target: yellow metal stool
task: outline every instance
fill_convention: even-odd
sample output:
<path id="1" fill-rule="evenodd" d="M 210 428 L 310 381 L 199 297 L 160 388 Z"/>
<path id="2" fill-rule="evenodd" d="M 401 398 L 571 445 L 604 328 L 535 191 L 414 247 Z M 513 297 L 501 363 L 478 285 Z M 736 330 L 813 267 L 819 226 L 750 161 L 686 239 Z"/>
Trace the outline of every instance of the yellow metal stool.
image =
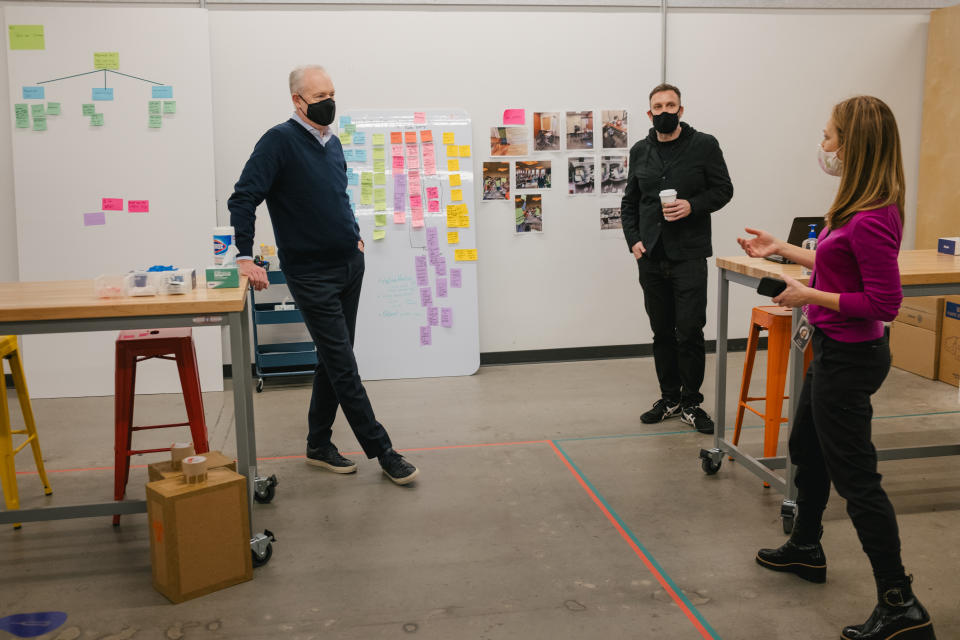
<path id="1" fill-rule="evenodd" d="M 52 491 L 45 471 L 34 418 L 18 348 L 16 336 L 0 336 L 0 363 L 5 359 L 10 361 L 12 375 L 24 419 L 26 429 L 13 431 L 12 429 L 5 384 L 0 385 L 0 477 L 7 510 L 15 510 L 19 508 L 19 501 L 14 456 L 29 444 L 31 445 L 37 470 L 44 487 L 44 495 L 51 495 Z M 14 449 L 12 435 L 27 435 L 26 440 Z M 4 367 L 0 364 L 0 374 L 4 373 Z M 20 524 L 16 523 L 13 528 L 20 528 Z"/>

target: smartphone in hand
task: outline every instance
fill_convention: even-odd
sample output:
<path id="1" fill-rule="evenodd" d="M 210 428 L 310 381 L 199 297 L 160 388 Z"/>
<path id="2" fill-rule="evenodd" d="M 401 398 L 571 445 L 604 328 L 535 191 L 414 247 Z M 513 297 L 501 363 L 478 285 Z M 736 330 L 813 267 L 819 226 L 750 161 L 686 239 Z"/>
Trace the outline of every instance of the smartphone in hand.
<path id="1" fill-rule="evenodd" d="M 758 284 L 757 291 L 761 295 L 773 298 L 779 295 L 786 289 L 787 285 L 785 281 L 776 278 L 768 277 L 763 277 Z"/>

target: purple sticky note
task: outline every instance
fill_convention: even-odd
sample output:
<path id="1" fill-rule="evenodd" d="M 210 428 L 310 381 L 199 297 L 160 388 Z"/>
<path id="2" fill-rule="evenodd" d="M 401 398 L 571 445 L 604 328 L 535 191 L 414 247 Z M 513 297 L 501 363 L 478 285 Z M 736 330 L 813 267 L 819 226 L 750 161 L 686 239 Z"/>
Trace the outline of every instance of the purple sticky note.
<path id="1" fill-rule="evenodd" d="M 92 213 L 83 213 L 83 226 L 96 226 L 105 225 L 105 212 L 94 212 Z"/>
<path id="2" fill-rule="evenodd" d="M 420 296 L 421 306 L 425 307 L 429 307 L 433 303 L 431 291 L 429 287 L 421 287 L 420 292 Z"/>
<path id="3" fill-rule="evenodd" d="M 434 306 L 430 306 L 427 310 L 428 325 L 433 326 L 439 326 L 439 309 Z"/>
<path id="4" fill-rule="evenodd" d="M 432 249 L 438 247 L 438 229 L 435 227 L 430 227 L 426 229 L 426 238 L 427 248 Z"/>
<path id="5" fill-rule="evenodd" d="M 447 297 L 447 279 L 442 277 L 437 279 L 436 290 L 437 288 L 437 297 Z"/>
<path id="6" fill-rule="evenodd" d="M 445 257 L 440 256 L 435 260 L 434 265 L 436 269 L 436 274 L 439 276 L 445 276 L 447 273 L 447 268 L 446 261 Z"/>
<path id="7" fill-rule="evenodd" d="M 453 288 L 461 288 L 462 280 L 462 270 L 459 268 L 454 268 L 450 270 L 450 286 Z"/>
<path id="8" fill-rule="evenodd" d="M 445 307 L 441 309 L 441 326 L 447 328 L 452 328 L 452 308 Z"/>
<path id="9" fill-rule="evenodd" d="M 421 346 L 430 346 L 432 343 L 432 337 L 431 328 L 428 324 L 427 326 L 420 326 L 420 342 Z"/>
<path id="10" fill-rule="evenodd" d="M 429 284 L 428 279 L 427 256 L 415 256 L 415 268 L 417 280 L 417 285 L 421 287 L 425 287 Z"/>

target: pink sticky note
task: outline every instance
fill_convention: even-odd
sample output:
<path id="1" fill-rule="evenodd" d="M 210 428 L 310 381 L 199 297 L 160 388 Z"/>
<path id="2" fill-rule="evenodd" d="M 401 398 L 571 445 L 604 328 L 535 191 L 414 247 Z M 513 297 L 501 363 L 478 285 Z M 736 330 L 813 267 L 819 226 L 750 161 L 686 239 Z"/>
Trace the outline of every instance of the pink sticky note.
<path id="1" fill-rule="evenodd" d="M 440 204 L 439 200 L 428 200 L 428 213 L 440 213 Z"/>
<path id="2" fill-rule="evenodd" d="M 427 326 L 420 326 L 420 342 L 421 346 L 428 346 L 432 345 L 432 339 L 431 328 L 428 324 Z"/>
<path id="3" fill-rule="evenodd" d="M 442 277 L 437 279 L 436 290 L 437 288 L 437 297 L 447 297 L 447 279 Z"/>
<path id="4" fill-rule="evenodd" d="M 92 213 L 83 213 L 83 226 L 96 226 L 105 225 L 105 212 L 94 212 Z"/>
<path id="5" fill-rule="evenodd" d="M 410 194 L 410 202 L 411 210 L 415 211 L 419 210 L 422 215 L 423 204 L 422 206 L 422 198 L 420 194 Z"/>
<path id="6" fill-rule="evenodd" d="M 102 198 L 102 209 L 105 211 L 123 211 L 124 207 L 122 198 Z"/>
<path id="7" fill-rule="evenodd" d="M 421 124 L 426 124 L 426 117 L 425 112 L 414 112 L 414 124 L 418 125 Z"/>
<path id="8" fill-rule="evenodd" d="M 391 155 L 396 156 L 403 156 L 403 144 L 391 144 Z"/>
<path id="9" fill-rule="evenodd" d="M 403 156 L 393 156 L 393 160 L 392 165 L 393 169 L 402 171 L 404 167 L 404 160 Z"/>
<path id="10" fill-rule="evenodd" d="M 406 220 L 405 212 L 401 211 L 396 211 L 394 214 L 394 224 L 405 224 Z"/>
<path id="11" fill-rule="evenodd" d="M 439 199 L 439 187 L 428 187 L 426 190 L 427 198 L 430 199 Z"/>
<path id="12" fill-rule="evenodd" d="M 417 218 L 416 214 L 414 214 L 411 224 L 411 228 L 423 228 L 425 224 L 421 212 L 421 217 Z"/>
<path id="13" fill-rule="evenodd" d="M 462 278 L 462 270 L 459 268 L 450 269 L 450 286 L 453 288 L 461 288 Z"/>
<path id="14" fill-rule="evenodd" d="M 431 289 L 428 287 L 421 287 L 420 292 L 420 298 L 421 306 L 426 307 L 430 306 L 433 303 Z"/>
<path id="15" fill-rule="evenodd" d="M 423 143 L 423 163 L 425 175 L 436 175 L 436 163 L 433 145 L 432 143 Z"/>
<path id="16" fill-rule="evenodd" d="M 441 326 L 447 328 L 452 328 L 453 321 L 452 320 L 452 308 L 443 307 L 445 308 L 441 308 Z"/>
<path id="17" fill-rule="evenodd" d="M 503 112 L 503 125 L 525 125 L 525 109 L 508 109 Z"/>
<path id="18" fill-rule="evenodd" d="M 415 145 L 412 153 L 408 147 L 407 157 L 407 164 L 408 170 L 416 170 L 420 168 L 420 164 L 419 155 L 416 150 Z"/>
<path id="19" fill-rule="evenodd" d="M 434 306 L 428 306 L 427 312 L 428 324 L 431 326 L 439 326 L 439 309 Z"/>
<path id="20" fill-rule="evenodd" d="M 144 213 L 149 212 L 149 201 L 145 200 L 128 200 L 128 212 L 133 212 Z"/>

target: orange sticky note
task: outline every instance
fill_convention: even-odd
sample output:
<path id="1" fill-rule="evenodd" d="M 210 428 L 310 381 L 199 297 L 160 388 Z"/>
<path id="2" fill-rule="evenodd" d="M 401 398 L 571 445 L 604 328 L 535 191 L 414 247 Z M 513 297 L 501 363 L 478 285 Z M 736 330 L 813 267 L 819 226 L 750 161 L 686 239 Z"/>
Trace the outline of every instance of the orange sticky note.
<path id="1" fill-rule="evenodd" d="M 459 243 L 459 232 L 455 231 L 447 232 L 447 238 L 448 244 L 455 244 Z"/>
<path id="2" fill-rule="evenodd" d="M 395 132 L 391 132 L 390 137 L 392 144 L 402 144 L 402 132 L 397 131 Z"/>
<path id="3" fill-rule="evenodd" d="M 416 131 L 406 131 L 405 134 L 405 139 L 406 143 L 417 143 L 417 135 Z"/>
<path id="4" fill-rule="evenodd" d="M 460 145 L 459 148 L 459 153 L 460 157 L 467 158 L 471 156 L 471 149 L 470 145 Z"/>
<path id="5" fill-rule="evenodd" d="M 455 251 L 455 261 L 477 261 L 477 249 L 459 249 Z"/>
<path id="6" fill-rule="evenodd" d="M 433 142 L 432 134 L 432 130 L 422 130 L 420 133 L 420 138 L 422 142 Z"/>
<path id="7" fill-rule="evenodd" d="M 442 140 L 444 145 L 450 145 L 455 143 L 455 136 L 453 132 L 444 132 L 442 136 Z"/>
<path id="8" fill-rule="evenodd" d="M 462 189 L 451 189 L 451 201 L 463 201 L 463 196 Z"/>
<path id="9" fill-rule="evenodd" d="M 459 157 L 459 147 L 456 145 L 447 145 L 446 151 L 448 158 Z"/>
<path id="10" fill-rule="evenodd" d="M 451 187 L 461 186 L 462 182 L 460 174 L 451 174 L 449 177 L 449 183 Z"/>
<path id="11" fill-rule="evenodd" d="M 459 171 L 459 162 L 457 158 L 448 159 L 447 167 L 449 171 L 453 172 L 454 171 Z"/>

